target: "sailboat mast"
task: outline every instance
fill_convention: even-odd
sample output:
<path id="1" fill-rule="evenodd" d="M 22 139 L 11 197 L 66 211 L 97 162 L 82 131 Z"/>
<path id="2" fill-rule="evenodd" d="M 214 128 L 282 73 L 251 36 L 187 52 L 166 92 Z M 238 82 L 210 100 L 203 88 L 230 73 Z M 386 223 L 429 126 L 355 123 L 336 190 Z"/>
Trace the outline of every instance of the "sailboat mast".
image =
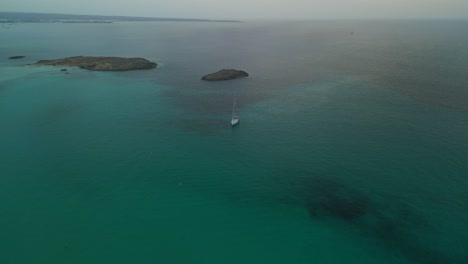
<path id="1" fill-rule="evenodd" d="M 232 115 L 232 119 L 234 117 L 235 107 L 236 97 L 234 97 L 233 108 Z"/>

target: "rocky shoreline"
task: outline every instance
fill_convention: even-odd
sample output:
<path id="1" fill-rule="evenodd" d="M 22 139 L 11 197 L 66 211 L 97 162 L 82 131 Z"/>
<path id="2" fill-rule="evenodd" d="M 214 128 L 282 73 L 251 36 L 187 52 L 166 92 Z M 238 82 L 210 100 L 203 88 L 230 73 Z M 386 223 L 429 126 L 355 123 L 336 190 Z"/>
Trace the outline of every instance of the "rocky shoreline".
<path id="1" fill-rule="evenodd" d="M 152 69 L 157 67 L 157 64 L 142 58 L 132 58 L 110 57 L 100 57 L 80 56 L 75 57 L 70 57 L 61 59 L 49 60 L 41 60 L 32 65 L 40 65 L 63 66 L 75 66 L 84 69 L 95 71 L 124 71 L 137 70 Z"/>
<path id="2" fill-rule="evenodd" d="M 208 74 L 202 77 L 201 79 L 207 81 L 217 81 L 230 80 L 240 78 L 247 77 L 250 75 L 246 72 L 241 70 L 229 69 L 223 69 L 219 71 L 214 73 Z"/>

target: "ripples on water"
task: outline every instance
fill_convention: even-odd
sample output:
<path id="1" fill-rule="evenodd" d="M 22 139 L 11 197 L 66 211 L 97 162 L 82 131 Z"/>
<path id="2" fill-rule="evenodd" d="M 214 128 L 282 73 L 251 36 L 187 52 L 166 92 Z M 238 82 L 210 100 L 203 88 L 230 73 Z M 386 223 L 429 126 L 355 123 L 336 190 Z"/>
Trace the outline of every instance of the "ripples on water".
<path id="1" fill-rule="evenodd" d="M 63 24 L 22 24 L 1 33 L 5 35 L 0 47 L 7 53 L 28 55 L 24 62 L 78 55 L 141 56 L 165 65 L 155 70 L 120 73 L 95 73 L 73 69 L 68 76 L 53 68 L 22 67 L 20 62 L 0 61 L 0 67 L 9 73 L 0 83 L 0 137 L 1 178 L 0 197 L 5 209 L 0 213 L 7 263 L 62 262 L 71 259 L 84 263 L 113 261 L 125 263 L 171 262 L 176 255 L 181 263 L 233 262 L 304 263 L 466 263 L 467 229 L 468 124 L 466 102 L 468 38 L 466 21 L 375 22 L 337 21 L 285 23 L 116 23 L 103 25 Z M 236 68 L 249 71 L 249 78 L 227 82 L 211 83 L 200 81 L 200 76 L 222 68 Z M 242 123 L 233 130 L 229 125 L 234 95 Z"/>

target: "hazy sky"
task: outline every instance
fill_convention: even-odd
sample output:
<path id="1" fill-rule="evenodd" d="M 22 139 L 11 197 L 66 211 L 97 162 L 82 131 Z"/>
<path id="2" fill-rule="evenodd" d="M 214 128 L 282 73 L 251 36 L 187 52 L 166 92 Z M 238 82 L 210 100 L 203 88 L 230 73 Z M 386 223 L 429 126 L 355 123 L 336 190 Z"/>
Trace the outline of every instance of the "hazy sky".
<path id="1" fill-rule="evenodd" d="M 100 15 L 117 15 L 192 18 L 232 19 L 304 19 L 337 18 L 468 18 L 468 0 L 0 0 L 0 11 L 44 12 L 53 13 L 85 14 Z"/>

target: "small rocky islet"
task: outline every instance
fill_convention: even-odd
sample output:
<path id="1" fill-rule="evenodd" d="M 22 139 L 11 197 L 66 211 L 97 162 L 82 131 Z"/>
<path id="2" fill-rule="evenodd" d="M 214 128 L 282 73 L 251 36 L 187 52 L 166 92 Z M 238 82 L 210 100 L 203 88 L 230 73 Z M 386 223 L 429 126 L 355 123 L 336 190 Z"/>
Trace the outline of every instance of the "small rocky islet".
<path id="1" fill-rule="evenodd" d="M 7 59 L 13 60 L 25 58 L 25 56 L 12 56 Z"/>
<path id="2" fill-rule="evenodd" d="M 206 75 L 201 78 L 202 80 L 207 81 L 220 81 L 236 79 L 250 76 L 247 72 L 241 70 L 231 69 L 222 69 L 222 70 L 212 73 Z"/>
<path id="3" fill-rule="evenodd" d="M 41 60 L 32 65 L 40 65 L 63 66 L 73 66 L 78 67 L 84 69 L 95 71 L 124 71 L 137 70 L 152 69 L 157 67 L 157 64 L 143 58 L 132 58 L 110 57 L 102 57 L 80 56 L 72 57 L 50 60 Z"/>

